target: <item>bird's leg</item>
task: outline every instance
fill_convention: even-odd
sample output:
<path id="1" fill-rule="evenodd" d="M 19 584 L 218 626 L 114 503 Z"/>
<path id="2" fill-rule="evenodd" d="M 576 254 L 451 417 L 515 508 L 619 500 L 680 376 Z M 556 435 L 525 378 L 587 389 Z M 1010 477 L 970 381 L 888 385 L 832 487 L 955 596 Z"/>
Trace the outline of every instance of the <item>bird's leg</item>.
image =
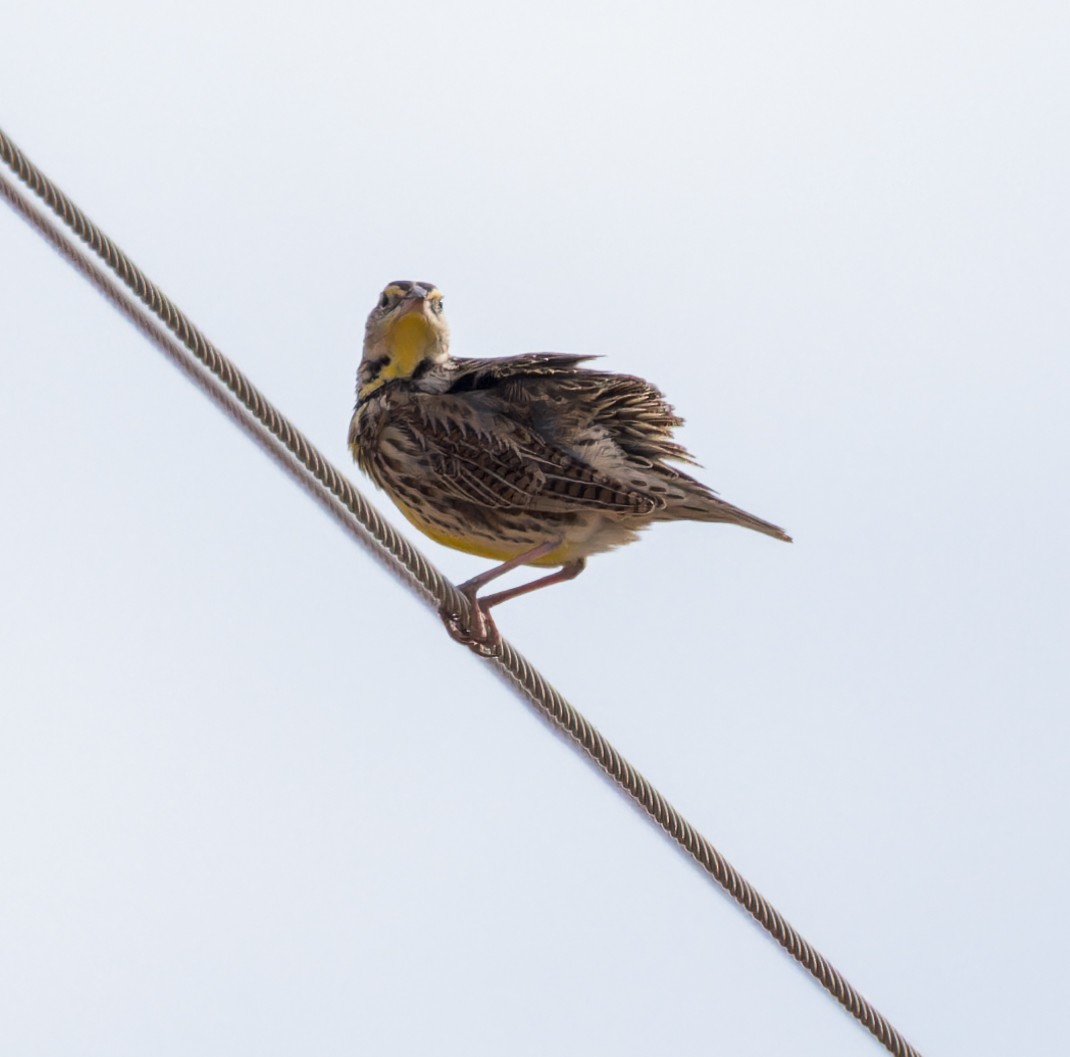
<path id="1" fill-rule="evenodd" d="M 500 576 L 520 566 L 537 560 L 560 546 L 560 541 L 548 541 L 459 585 L 458 590 L 468 600 L 471 613 L 471 626 L 465 626 L 460 614 L 443 609 L 439 611 L 451 636 L 484 656 L 498 655 L 501 647 L 501 637 L 488 611 L 491 607 L 540 588 L 572 579 L 582 571 L 586 561 L 582 559 L 567 563 L 558 571 L 524 585 L 498 593 L 482 599 L 476 598 L 479 589 Z"/>
<path id="2" fill-rule="evenodd" d="M 520 596 L 551 585 L 568 581 L 576 577 L 585 569 L 586 559 L 580 558 L 565 564 L 556 572 L 519 586 L 483 598 L 479 600 L 480 607 L 484 612 L 492 607 Z"/>
<path id="3" fill-rule="evenodd" d="M 513 570 L 547 555 L 560 545 L 560 540 L 552 540 L 543 543 L 468 580 L 458 586 L 458 591 L 467 596 L 473 597 L 477 591 L 488 583 Z"/>

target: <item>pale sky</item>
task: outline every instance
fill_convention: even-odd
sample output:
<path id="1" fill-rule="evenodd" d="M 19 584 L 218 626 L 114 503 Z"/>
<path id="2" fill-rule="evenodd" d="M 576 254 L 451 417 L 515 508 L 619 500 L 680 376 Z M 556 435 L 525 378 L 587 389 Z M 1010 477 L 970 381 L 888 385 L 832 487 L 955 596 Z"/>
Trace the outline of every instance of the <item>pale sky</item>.
<path id="1" fill-rule="evenodd" d="M 428 279 L 442 288 L 458 355 L 580 351 L 658 383 L 688 422 L 681 435 L 723 497 L 788 529 L 792 547 L 730 526 L 659 525 L 634 546 L 593 559 L 581 578 L 502 608 L 498 626 L 923 1054 L 1060 1053 L 1066 1044 L 1067 712 L 1070 206 L 1070 10 L 1064 3 L 402 4 L 99 3 L 21 5 L 4 16 L 0 125 L 370 495 L 344 447 L 364 316 L 387 280 Z M 753 924 L 344 534 L 7 208 L 0 206 L 0 301 L 7 351 L 0 395 L 0 723 L 0 1052 L 38 1057 L 223 1055 L 868 1054 L 881 1048 Z M 419 539 L 380 492 L 371 497 L 449 576 L 463 580 L 487 564 Z"/>

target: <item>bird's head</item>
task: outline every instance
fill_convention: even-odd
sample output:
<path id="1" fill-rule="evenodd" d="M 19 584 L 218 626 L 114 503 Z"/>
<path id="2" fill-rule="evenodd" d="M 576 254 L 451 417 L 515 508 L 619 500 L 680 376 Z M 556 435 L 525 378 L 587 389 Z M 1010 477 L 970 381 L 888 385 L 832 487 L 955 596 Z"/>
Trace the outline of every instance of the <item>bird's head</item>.
<path id="1" fill-rule="evenodd" d="M 418 375 L 431 366 L 445 362 L 449 357 L 449 332 L 443 313 L 443 298 L 439 290 L 431 283 L 403 280 L 390 283 L 385 287 L 367 320 L 362 359 L 358 373 L 358 399 L 364 399 L 389 380 L 411 378 Z"/>

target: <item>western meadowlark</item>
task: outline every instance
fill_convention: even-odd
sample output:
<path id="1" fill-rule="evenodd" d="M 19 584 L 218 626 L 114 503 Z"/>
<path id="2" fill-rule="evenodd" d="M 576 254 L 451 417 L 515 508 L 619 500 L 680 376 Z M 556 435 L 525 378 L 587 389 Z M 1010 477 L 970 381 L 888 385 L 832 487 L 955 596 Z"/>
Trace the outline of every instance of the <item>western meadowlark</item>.
<path id="1" fill-rule="evenodd" d="M 536 353 L 493 359 L 451 358 L 441 292 L 431 283 L 399 281 L 388 284 L 368 317 L 348 443 L 357 463 L 391 498 L 411 523 L 439 543 L 503 563 L 459 586 L 471 605 L 470 627 L 459 613 L 442 612 L 451 635 L 482 653 L 494 653 L 500 642 L 489 608 L 530 591 L 574 578 L 583 570 L 587 557 L 637 539 L 637 531 L 654 522 L 680 520 L 734 523 L 789 542 L 785 531 L 718 498 L 714 492 L 665 461 L 695 463 L 685 448 L 671 440 L 672 430 L 683 423 L 656 388 L 640 378 L 580 367 L 591 356 Z M 525 585 L 483 597 L 476 594 L 484 585 L 521 564 L 560 569 Z"/>

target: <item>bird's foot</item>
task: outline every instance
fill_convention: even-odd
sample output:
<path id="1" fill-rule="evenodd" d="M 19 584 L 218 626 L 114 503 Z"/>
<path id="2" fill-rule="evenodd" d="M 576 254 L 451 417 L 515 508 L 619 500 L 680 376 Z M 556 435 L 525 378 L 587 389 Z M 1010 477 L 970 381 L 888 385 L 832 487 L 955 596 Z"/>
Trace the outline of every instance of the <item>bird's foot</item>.
<path id="1" fill-rule="evenodd" d="M 473 650 L 477 655 L 490 658 L 502 655 L 502 638 L 491 616 L 480 604 L 474 593 L 470 595 L 466 594 L 470 608 L 470 618 L 465 616 L 444 606 L 440 608 L 439 613 L 451 638 Z"/>

